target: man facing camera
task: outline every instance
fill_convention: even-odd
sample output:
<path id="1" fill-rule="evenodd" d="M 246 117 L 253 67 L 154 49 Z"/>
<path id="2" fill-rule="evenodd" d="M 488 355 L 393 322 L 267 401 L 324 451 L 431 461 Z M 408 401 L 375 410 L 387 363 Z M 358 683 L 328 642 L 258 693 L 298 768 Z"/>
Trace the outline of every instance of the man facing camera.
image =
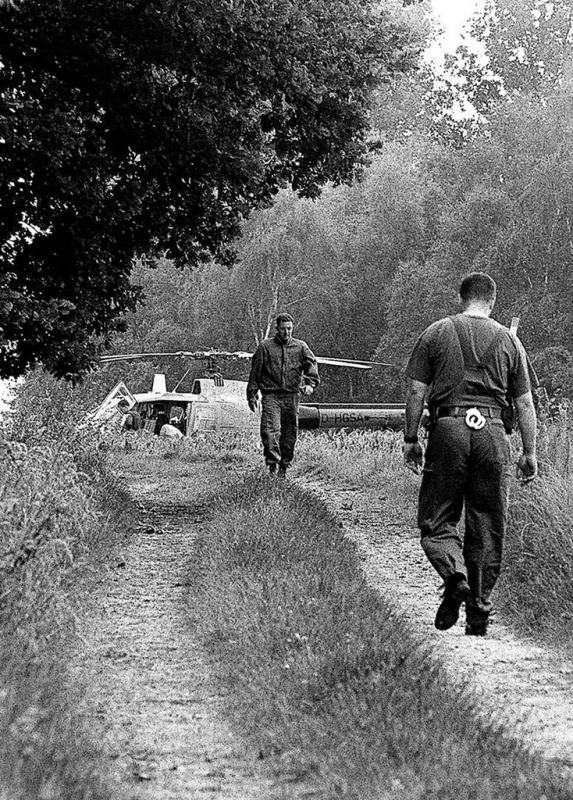
<path id="1" fill-rule="evenodd" d="M 262 397 L 261 431 L 265 462 L 271 472 L 284 476 L 293 458 L 298 429 L 298 411 L 300 395 L 310 396 L 320 382 L 316 359 L 306 342 L 293 338 L 294 319 L 286 312 L 276 317 L 276 332 L 274 336 L 263 341 L 254 353 L 247 388 L 247 401 L 252 412 L 257 410 L 259 392 Z"/>

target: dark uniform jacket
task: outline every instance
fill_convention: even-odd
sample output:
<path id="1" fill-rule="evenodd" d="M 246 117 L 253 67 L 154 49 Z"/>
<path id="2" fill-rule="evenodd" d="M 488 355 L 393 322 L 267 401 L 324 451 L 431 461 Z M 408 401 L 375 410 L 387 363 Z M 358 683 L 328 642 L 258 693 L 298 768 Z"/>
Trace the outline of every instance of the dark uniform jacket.
<path id="1" fill-rule="evenodd" d="M 275 392 L 283 392 L 297 394 L 303 385 L 307 384 L 315 387 L 320 383 L 316 359 L 306 342 L 291 337 L 285 344 L 276 336 L 265 340 L 259 346 L 253 355 L 250 374 L 247 389 L 247 400 L 252 400 L 259 390 L 264 394 Z"/>

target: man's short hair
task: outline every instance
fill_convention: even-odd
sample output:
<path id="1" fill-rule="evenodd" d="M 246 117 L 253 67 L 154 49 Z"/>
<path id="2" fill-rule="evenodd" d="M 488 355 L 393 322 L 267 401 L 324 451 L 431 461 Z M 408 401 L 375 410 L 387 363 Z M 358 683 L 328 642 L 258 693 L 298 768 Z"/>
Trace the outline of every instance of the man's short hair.
<path id="1" fill-rule="evenodd" d="M 125 398 L 121 398 L 118 403 L 118 407 L 123 408 L 129 408 L 130 406 L 130 401 Z"/>
<path id="2" fill-rule="evenodd" d="M 495 299 L 496 295 L 496 286 L 495 282 L 489 275 L 479 272 L 474 272 L 466 275 L 463 279 L 460 285 L 459 293 L 463 303 L 466 304 L 474 300 L 489 302 Z"/>
<path id="3" fill-rule="evenodd" d="M 284 312 L 279 314 L 276 318 L 276 327 L 277 327 L 282 323 L 289 322 L 294 324 L 294 321 L 293 317 L 288 313 Z"/>

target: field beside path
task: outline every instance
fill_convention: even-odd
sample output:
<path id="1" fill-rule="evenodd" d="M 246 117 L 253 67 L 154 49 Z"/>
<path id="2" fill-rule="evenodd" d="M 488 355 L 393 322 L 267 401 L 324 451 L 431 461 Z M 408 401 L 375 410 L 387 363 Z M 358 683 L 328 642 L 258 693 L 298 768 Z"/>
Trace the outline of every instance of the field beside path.
<path id="1" fill-rule="evenodd" d="M 296 800 L 300 798 L 374 800 L 560 800 L 573 797 L 570 694 L 573 675 L 567 641 L 557 642 L 550 597 L 537 606 L 521 588 L 526 615 L 512 613 L 512 561 L 502 579 L 509 603 L 501 591 L 490 637 L 478 640 L 464 637 L 461 625 L 443 634 L 432 628 L 440 583 L 423 559 L 414 522 L 417 480 L 402 469 L 400 438 L 393 434 L 323 434 L 301 436 L 296 463 L 286 481 L 272 479 L 263 468 L 257 439 L 244 435 L 210 436 L 172 444 L 142 437 L 124 448 L 106 443 L 104 472 L 81 451 L 73 461 L 88 470 L 75 476 L 64 458 L 65 479 L 55 470 L 58 448 L 37 473 L 51 511 L 30 521 L 13 547 L 18 568 L 6 606 L 22 620 L 36 601 L 48 600 L 29 631 L 18 659 L 4 659 L 3 771 L 0 784 L 9 800 L 145 800 L 186 800 L 208 796 L 231 800 Z M 509 550 L 525 576 L 530 568 L 530 538 L 540 531 L 535 516 L 554 487 L 547 473 L 520 508 L 513 503 Z M 46 459 L 46 452 L 29 447 L 13 453 L 16 464 L 4 494 L 14 493 L 23 467 Z M 552 525 L 565 524 L 569 507 L 564 501 L 552 507 Z M 56 490 L 60 483 L 72 501 L 64 504 Z M 39 530 L 31 558 L 28 533 Z M 566 615 L 569 601 L 564 591 L 560 611 Z"/>

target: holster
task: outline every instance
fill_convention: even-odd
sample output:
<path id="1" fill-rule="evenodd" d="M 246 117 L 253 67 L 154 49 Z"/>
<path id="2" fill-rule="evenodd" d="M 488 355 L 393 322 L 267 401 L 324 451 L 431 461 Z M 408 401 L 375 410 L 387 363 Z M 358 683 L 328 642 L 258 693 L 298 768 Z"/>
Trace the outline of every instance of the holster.
<path id="1" fill-rule="evenodd" d="M 432 430 L 435 426 L 437 421 L 437 406 L 433 404 L 428 405 L 428 415 L 423 418 L 421 425 L 428 431 Z"/>
<path id="2" fill-rule="evenodd" d="M 508 402 L 508 405 L 501 409 L 501 418 L 504 425 L 505 432 L 509 435 L 514 431 L 515 427 L 516 417 L 515 408 L 513 402 L 511 398 L 507 398 Z"/>

